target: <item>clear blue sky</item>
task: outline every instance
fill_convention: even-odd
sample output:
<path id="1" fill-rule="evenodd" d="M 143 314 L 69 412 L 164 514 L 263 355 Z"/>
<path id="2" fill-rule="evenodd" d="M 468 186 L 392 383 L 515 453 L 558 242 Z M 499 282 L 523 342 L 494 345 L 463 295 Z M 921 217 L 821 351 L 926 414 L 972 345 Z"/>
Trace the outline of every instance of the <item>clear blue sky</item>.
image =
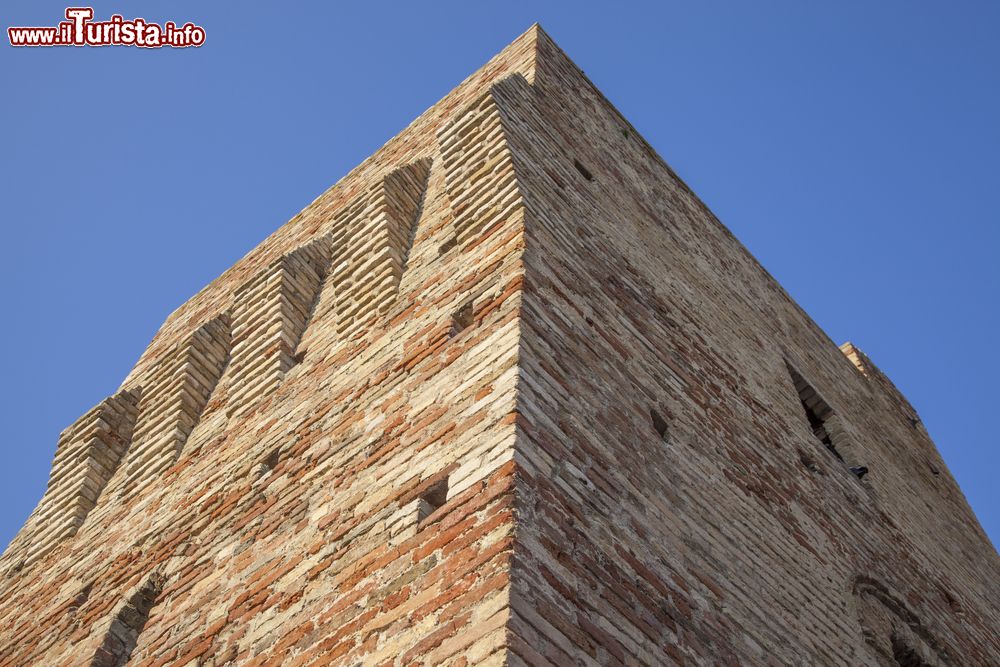
<path id="1" fill-rule="evenodd" d="M 0 45 L 0 216 L 3 232 L 0 418 L 4 466 L 0 467 L 0 546 L 12 538 L 43 492 L 59 431 L 117 388 L 166 316 L 537 20 L 837 343 L 850 339 L 867 352 L 913 402 L 995 544 L 1000 542 L 1000 450 L 997 446 L 1000 212 L 1000 4 L 983 0 L 946 3 L 658 2 L 649 4 L 502 2 L 368 3 L 370 10 L 349 9 L 347 3 L 130 2 L 96 4 L 97 19 L 116 13 L 204 25 L 208 41 L 199 50 L 15 49 Z M 3 3 L 2 25 L 56 25 L 66 5 L 35 0 Z"/>

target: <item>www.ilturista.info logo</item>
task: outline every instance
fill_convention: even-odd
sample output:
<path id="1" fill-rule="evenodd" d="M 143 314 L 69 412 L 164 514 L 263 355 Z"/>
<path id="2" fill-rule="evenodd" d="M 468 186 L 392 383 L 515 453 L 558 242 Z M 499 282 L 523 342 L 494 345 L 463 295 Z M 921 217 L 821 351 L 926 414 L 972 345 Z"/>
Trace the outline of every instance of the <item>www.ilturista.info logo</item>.
<path id="1" fill-rule="evenodd" d="M 61 21 L 56 27 L 9 27 L 7 31 L 11 45 L 17 47 L 38 46 L 135 46 L 147 48 L 172 47 L 178 48 L 202 46 L 206 36 L 205 29 L 189 22 L 180 27 L 170 20 L 162 25 L 147 22 L 142 18 L 126 20 L 120 15 L 115 14 L 107 21 L 93 22 L 94 10 L 90 7 L 70 7 L 65 10 L 66 21 Z"/>

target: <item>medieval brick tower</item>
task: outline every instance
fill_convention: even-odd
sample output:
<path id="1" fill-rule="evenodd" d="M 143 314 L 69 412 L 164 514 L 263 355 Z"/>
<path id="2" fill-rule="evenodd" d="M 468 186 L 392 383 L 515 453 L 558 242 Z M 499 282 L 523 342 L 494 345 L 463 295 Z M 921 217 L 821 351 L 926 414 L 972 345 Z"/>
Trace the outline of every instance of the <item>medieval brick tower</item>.
<path id="1" fill-rule="evenodd" d="M 60 437 L 48 489 L 0 562 L 0 666 L 449 665 L 1000 665 L 1000 560 L 910 405 L 865 355 L 849 344 L 838 348 L 742 247 L 537 26 L 519 39 L 169 317 L 118 391 L 78 419 Z"/>

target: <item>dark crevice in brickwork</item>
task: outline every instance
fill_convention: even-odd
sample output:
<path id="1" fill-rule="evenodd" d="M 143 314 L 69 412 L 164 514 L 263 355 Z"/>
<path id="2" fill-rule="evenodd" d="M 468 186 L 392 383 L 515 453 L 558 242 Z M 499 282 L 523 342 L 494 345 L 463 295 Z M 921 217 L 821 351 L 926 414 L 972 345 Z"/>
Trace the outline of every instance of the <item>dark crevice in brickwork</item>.
<path id="1" fill-rule="evenodd" d="M 925 662 L 920 656 L 916 650 L 907 644 L 905 640 L 897 634 L 893 634 L 891 638 L 891 642 L 893 653 L 893 658 L 900 667 L 929 667 L 929 663 Z"/>
<path id="2" fill-rule="evenodd" d="M 20 573 L 24 568 L 27 562 L 23 559 L 18 561 L 6 572 L 6 576 L 9 578 L 14 576 Z"/>
<path id="3" fill-rule="evenodd" d="M 824 419 L 819 417 L 817 413 L 802 396 L 800 392 L 800 397 L 802 405 L 814 435 L 818 439 L 839 459 L 843 461 L 843 457 L 833 444 Z"/>
<path id="4" fill-rule="evenodd" d="M 798 452 L 802 465 L 812 472 L 822 474 L 822 471 L 811 456 L 799 448 Z"/>
<path id="5" fill-rule="evenodd" d="M 452 318 L 452 323 L 450 331 L 450 337 L 456 336 L 463 330 L 467 328 L 472 324 L 474 317 L 474 303 L 470 301 L 464 304 L 453 313 Z"/>
<path id="6" fill-rule="evenodd" d="M 852 466 L 848 469 L 859 479 L 863 479 L 866 474 L 868 474 L 869 470 L 866 466 Z"/>
<path id="7" fill-rule="evenodd" d="M 650 417 L 654 428 L 659 435 L 661 439 L 667 439 L 669 435 L 669 428 L 668 423 L 655 409 L 651 408 L 650 411 Z"/>
<path id="8" fill-rule="evenodd" d="M 574 166 L 581 175 L 588 181 L 593 181 L 594 178 L 592 173 L 581 163 L 577 160 L 574 160 Z"/>
<path id="9" fill-rule="evenodd" d="M 419 499 L 417 518 L 418 522 L 422 522 L 434 512 L 446 503 L 447 499 L 448 489 L 448 478 L 444 477 L 426 490 Z"/>
<path id="10" fill-rule="evenodd" d="M 453 236 L 440 246 L 438 252 L 439 256 L 446 254 L 451 250 L 456 247 L 458 243 L 457 238 Z"/>
<path id="11" fill-rule="evenodd" d="M 88 600 L 95 583 L 91 582 L 85 586 L 81 590 L 73 600 L 69 607 L 68 612 L 72 615 L 76 613 Z"/>
<path id="12" fill-rule="evenodd" d="M 163 579 L 158 575 L 153 575 L 134 593 L 120 609 L 105 635 L 104 640 L 90 663 L 90 667 L 122 667 L 128 663 L 137 644 L 139 636 L 147 623 L 151 610 L 157 602 L 163 587 Z"/>
<path id="13" fill-rule="evenodd" d="M 844 424 L 836 413 L 809 382 L 786 360 L 786 366 L 798 396 L 801 406 L 814 438 L 861 482 L 869 472 L 869 468 L 857 461 L 845 431 Z M 804 452 L 799 450 L 800 460 L 811 472 L 820 472 L 820 467 Z"/>
<path id="14" fill-rule="evenodd" d="M 951 611 L 960 615 L 964 613 L 961 605 L 949 591 L 939 586 L 940 591 L 943 598 Z"/>
<path id="15" fill-rule="evenodd" d="M 275 449 L 267 458 L 264 463 L 267 468 L 272 470 L 276 467 L 280 460 L 280 456 L 281 452 L 280 449 Z"/>
<path id="16" fill-rule="evenodd" d="M 281 448 L 279 447 L 271 451 L 261 464 L 257 467 L 256 475 L 258 479 L 271 472 L 277 467 L 281 459 Z"/>

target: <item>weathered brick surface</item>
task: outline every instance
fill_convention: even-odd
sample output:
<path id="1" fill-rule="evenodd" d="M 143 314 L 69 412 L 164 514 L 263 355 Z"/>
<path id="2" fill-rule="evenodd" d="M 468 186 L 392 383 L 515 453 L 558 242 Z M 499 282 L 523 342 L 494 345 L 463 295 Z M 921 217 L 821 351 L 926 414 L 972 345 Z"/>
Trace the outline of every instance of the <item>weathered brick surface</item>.
<path id="1" fill-rule="evenodd" d="M 49 481 L 43 498 L 7 551 L 5 559 L 16 571 L 41 557 L 62 540 L 73 536 L 95 505 L 128 448 L 136 422 L 138 393 L 125 390 L 106 399 L 79 419 L 60 435 Z"/>
<path id="2" fill-rule="evenodd" d="M 117 394 L 63 434 L 46 497 L 0 561 L 0 665 L 134 665 L 867 664 L 997 664 L 998 639 L 1000 562 L 914 413 L 888 380 L 853 345 L 839 350 L 742 248 L 541 31 L 533 28 L 168 318 Z M 870 468 L 863 480 L 849 471 L 851 464 Z"/>
<path id="3" fill-rule="evenodd" d="M 524 132 L 516 133 L 512 149 L 527 209 L 518 420 L 518 524 L 512 578 L 512 664 L 607 664 L 1000 665 L 1000 561 L 911 407 L 871 362 L 849 345 L 841 352 L 679 180 L 550 41 L 542 38 L 533 85 L 516 101 Z M 815 437 L 801 401 L 830 407 L 825 426 L 841 459 Z M 801 398 L 788 367 L 796 368 L 811 388 Z M 860 464 L 871 470 L 861 481 L 848 468 Z M 662 437 L 651 410 L 666 424 Z"/>

